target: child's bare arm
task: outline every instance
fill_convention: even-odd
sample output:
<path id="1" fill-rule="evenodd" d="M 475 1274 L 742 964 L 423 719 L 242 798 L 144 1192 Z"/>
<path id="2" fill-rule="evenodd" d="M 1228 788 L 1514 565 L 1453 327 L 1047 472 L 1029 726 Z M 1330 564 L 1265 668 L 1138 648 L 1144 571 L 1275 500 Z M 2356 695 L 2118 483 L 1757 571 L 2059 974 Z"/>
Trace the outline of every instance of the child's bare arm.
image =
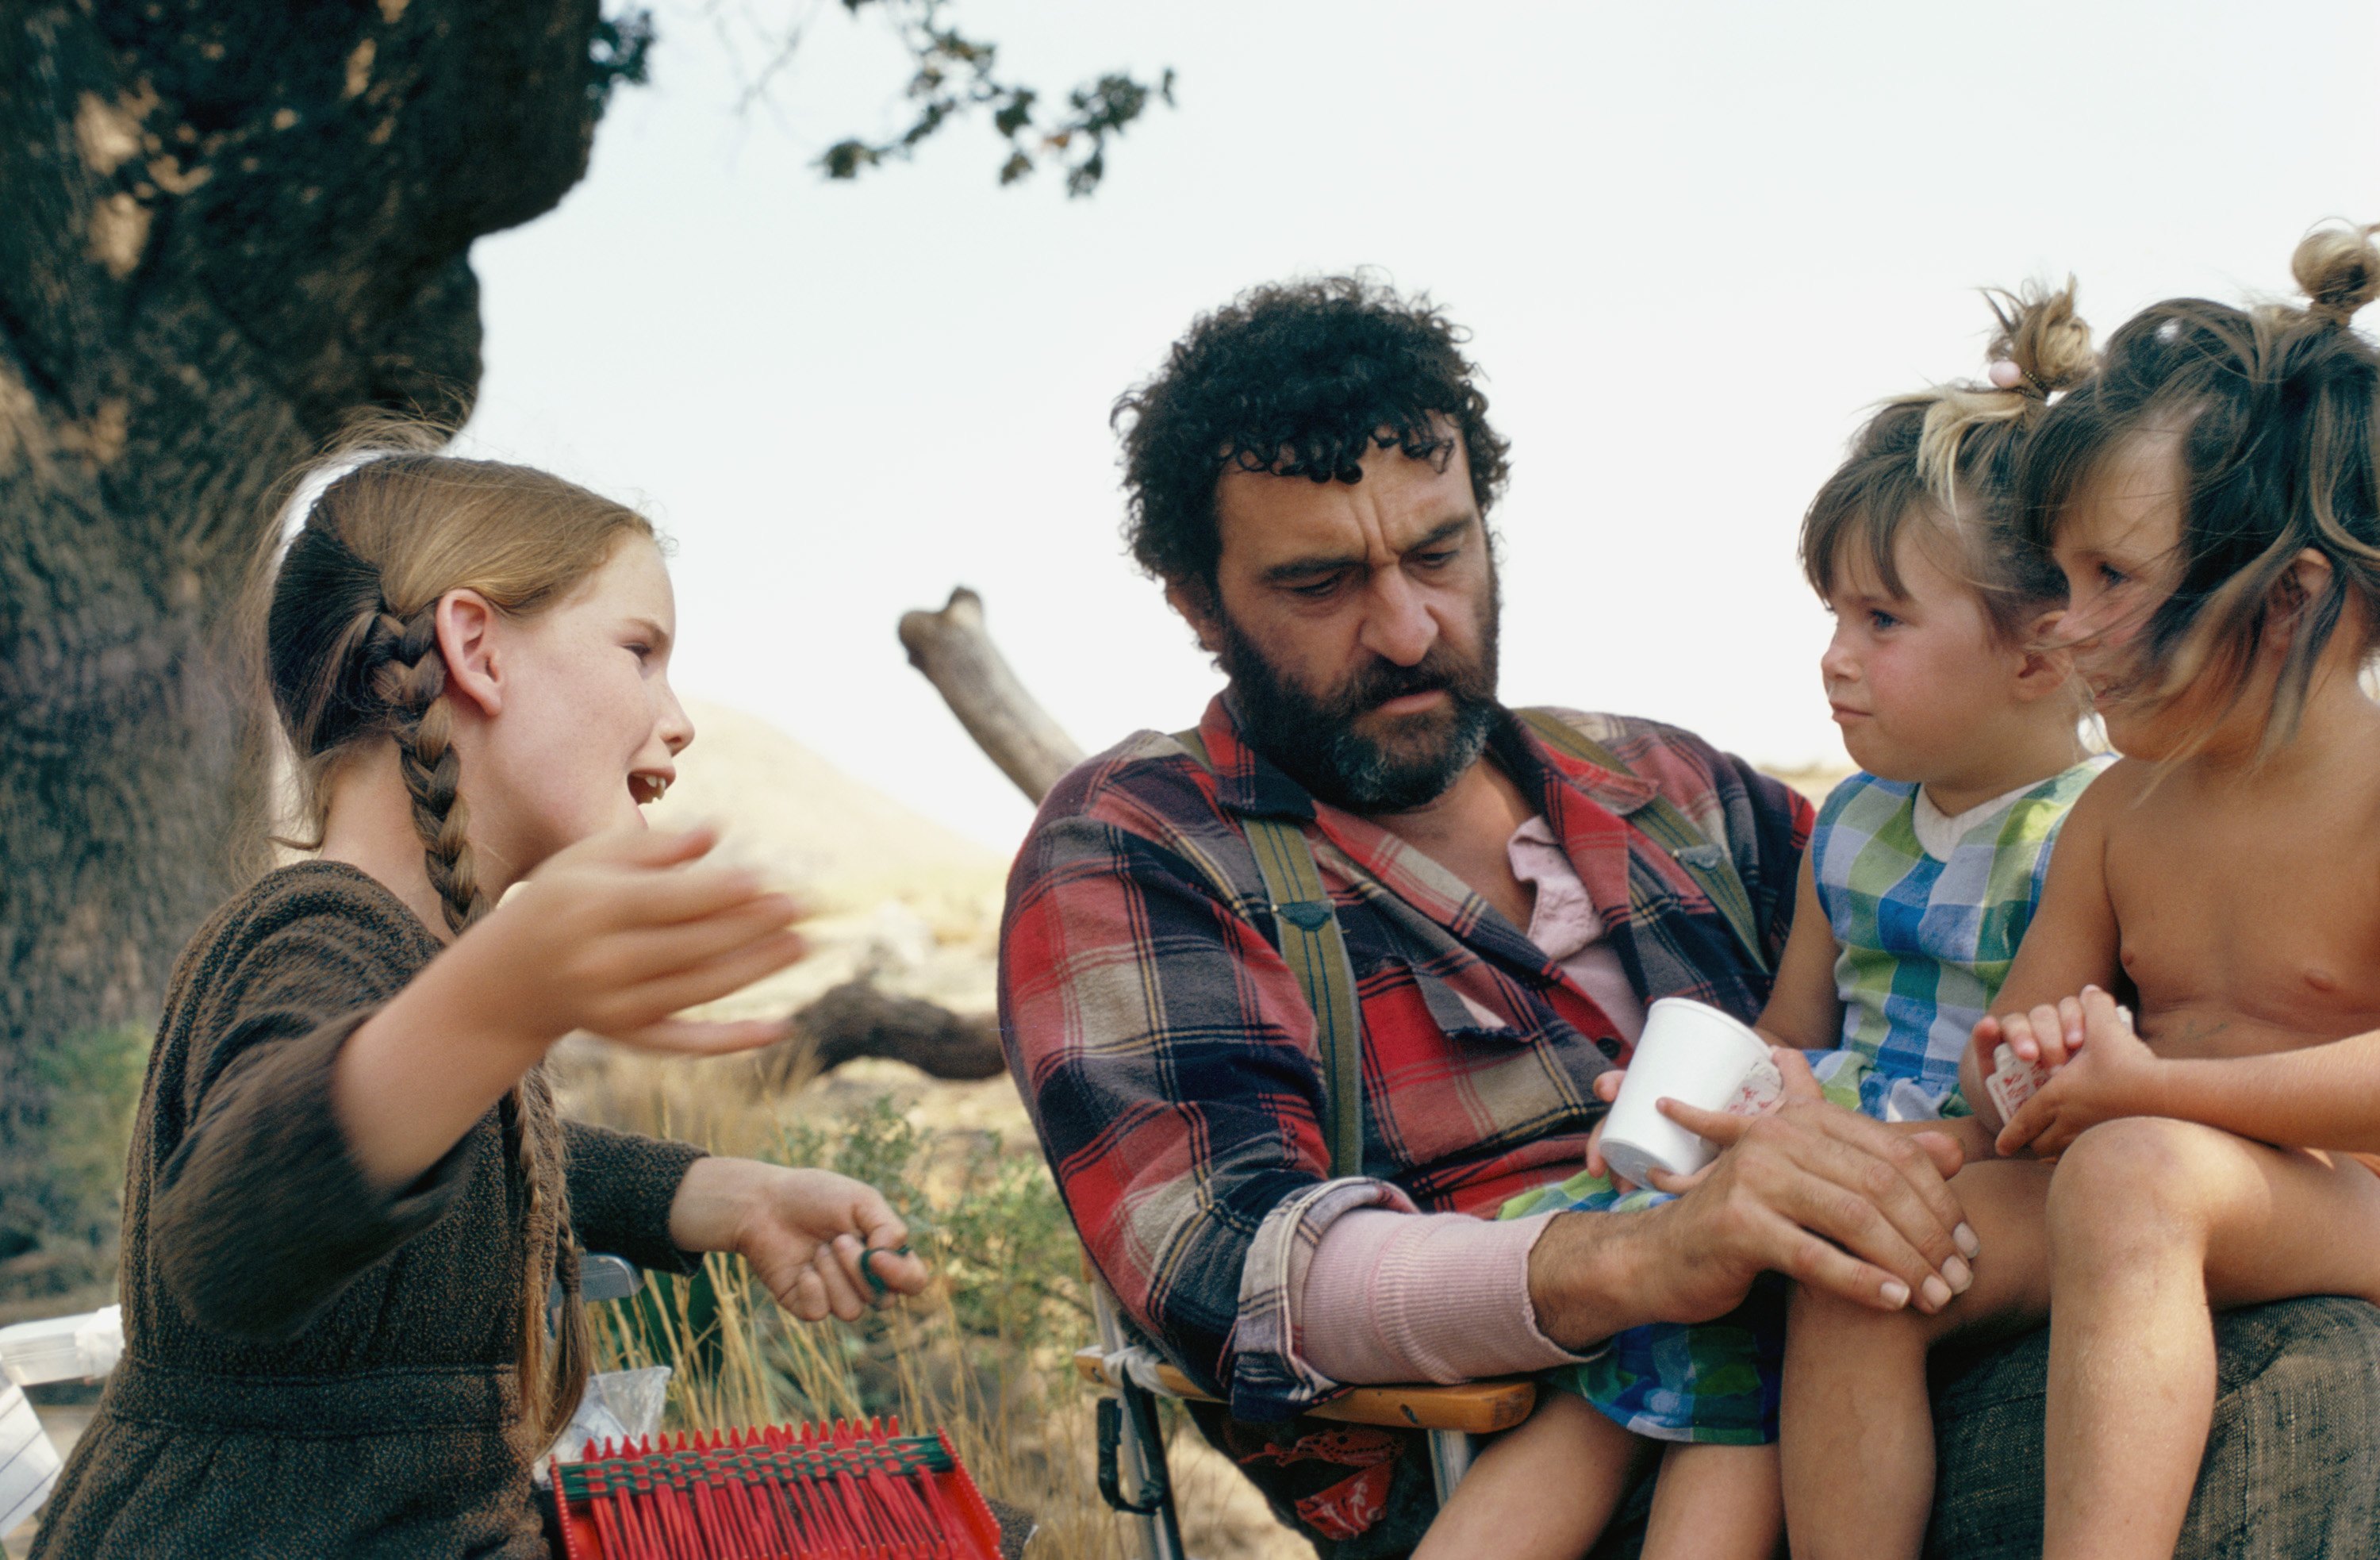
<path id="1" fill-rule="evenodd" d="M 2277 1146 L 2380 1153 L 2380 1030 L 2291 1051 L 2228 1058 L 2160 1058 L 2138 1037 L 2109 994 L 2094 989 L 2081 999 L 2089 1042 L 2014 1115 L 2002 1138 L 2004 1146 L 2022 1141 L 2040 1155 L 2058 1154 L 2090 1126 L 2123 1115 L 2149 1115 L 2192 1121 Z"/>
<path id="2" fill-rule="evenodd" d="M 2065 1061 L 2070 1029 L 2079 1037 L 2079 1015 L 2059 1016 L 2055 1005 L 2092 984 L 2111 985 L 2119 972 L 2120 937 L 2107 880 L 2106 859 L 2109 820 L 2135 791 L 2129 764 L 2118 764 L 2088 786 L 2070 812 L 2054 847 L 2041 902 L 1989 1016 L 1980 1022 L 1961 1066 L 1961 1091 L 1985 1126 L 1995 1133 L 2004 1124 L 1982 1083 L 1991 1053 L 2004 1040 L 2028 1061 L 2038 1060 L 2053 1067 Z"/>
<path id="3" fill-rule="evenodd" d="M 1803 1050 L 1828 1049 L 1840 1043 L 1843 1015 L 1833 971 L 1840 950 L 1815 891 L 1812 854 L 1805 851 L 1800 865 L 1793 922 L 1770 995 L 1755 1025 L 1773 1042 Z"/>

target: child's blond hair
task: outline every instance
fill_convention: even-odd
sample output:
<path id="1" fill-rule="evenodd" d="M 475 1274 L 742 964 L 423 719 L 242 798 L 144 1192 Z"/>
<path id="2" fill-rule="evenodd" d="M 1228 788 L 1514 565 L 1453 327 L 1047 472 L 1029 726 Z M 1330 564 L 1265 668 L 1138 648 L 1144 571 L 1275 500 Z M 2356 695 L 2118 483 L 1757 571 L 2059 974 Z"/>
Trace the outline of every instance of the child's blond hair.
<path id="1" fill-rule="evenodd" d="M 2302 309 L 2276 304 L 2242 309 L 2196 299 L 2169 299 L 2144 310 L 2112 335 L 2101 375 L 2051 411 L 2023 466 L 2026 525 L 2036 545 L 2049 545 L 2064 515 L 2117 448 L 2144 434 L 2176 436 L 2181 504 L 2177 585 L 2143 626 L 2141 666 L 2116 695 L 2155 708 L 2193 687 L 2209 695 L 2180 750 L 2198 750 L 2250 691 L 2262 646 L 2279 628 L 2290 637 L 2258 749 L 2266 754 L 2294 733 L 2318 664 L 2353 605 L 2360 610 L 2367 654 L 2380 640 L 2380 351 L 2350 323 L 2380 291 L 2380 227 L 2326 226 L 2307 235 L 2293 253 L 2292 273 L 2309 300 Z M 2284 580 L 2301 553 L 2312 549 L 2329 564 L 2328 582 L 2317 597 L 2300 601 Z"/>
<path id="2" fill-rule="evenodd" d="M 1855 436 L 1848 457 L 1814 497 L 1803 521 L 1799 550 L 1805 577 L 1822 598 L 1840 589 L 1847 567 L 1864 564 L 1890 594 L 1905 593 L 1897 559 L 1899 542 L 1916 526 L 1949 572 L 1974 590 L 1997 640 L 2022 644 L 2039 611 L 2064 599 L 2063 580 L 2045 552 L 2022 542 L 2017 487 L 2018 455 L 2045 416 L 2051 396 L 2082 383 L 2095 366 L 2089 326 L 2075 313 L 2073 283 L 2054 292 L 1985 293 L 1999 327 L 1989 350 L 2009 382 L 1947 385 L 1888 401 Z"/>

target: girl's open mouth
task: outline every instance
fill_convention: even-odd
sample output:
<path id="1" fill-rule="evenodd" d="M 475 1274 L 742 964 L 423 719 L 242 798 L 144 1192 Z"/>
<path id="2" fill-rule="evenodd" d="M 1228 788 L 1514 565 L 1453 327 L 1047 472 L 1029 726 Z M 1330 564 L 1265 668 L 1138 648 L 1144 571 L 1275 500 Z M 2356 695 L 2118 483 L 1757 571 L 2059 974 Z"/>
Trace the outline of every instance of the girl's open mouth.
<path id="1" fill-rule="evenodd" d="M 639 807 L 662 799 L 674 776 L 657 773 L 631 773 L 627 779 L 627 786 L 633 799 Z"/>

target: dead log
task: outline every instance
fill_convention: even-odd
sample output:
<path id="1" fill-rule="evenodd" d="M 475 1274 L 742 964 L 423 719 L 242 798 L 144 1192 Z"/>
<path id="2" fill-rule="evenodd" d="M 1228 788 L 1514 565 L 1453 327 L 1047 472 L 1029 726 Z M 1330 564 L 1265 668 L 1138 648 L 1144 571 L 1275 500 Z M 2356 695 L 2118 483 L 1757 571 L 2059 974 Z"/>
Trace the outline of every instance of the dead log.
<path id="1" fill-rule="evenodd" d="M 883 993 L 864 977 L 832 988 L 795 1014 L 793 1037 L 760 1053 L 757 1058 L 765 1084 L 783 1091 L 862 1055 L 905 1062 L 938 1079 L 978 1080 L 1000 1074 L 1005 1066 L 996 1023 L 991 1015 L 959 1015 L 932 1003 Z"/>
<path id="2" fill-rule="evenodd" d="M 1025 689 L 988 634 L 980 597 L 961 585 L 940 612 L 912 611 L 901 617 L 897 632 L 912 664 L 930 681 L 979 747 L 1037 804 L 1058 780 L 1086 755 Z"/>
<path id="3" fill-rule="evenodd" d="M 977 743 L 1008 777 L 1036 802 L 1085 755 L 1024 687 L 988 634 L 980 596 L 961 585 L 941 611 L 916 610 L 902 615 L 897 631 L 910 661 L 934 686 Z M 995 1020 L 990 1015 L 961 1015 L 927 1002 L 885 993 L 864 977 L 834 988 L 794 1015 L 795 1035 L 758 1057 L 764 1083 L 783 1091 L 863 1055 L 905 1061 L 939 1079 L 978 1079 L 995 1076 L 1005 1066 Z"/>

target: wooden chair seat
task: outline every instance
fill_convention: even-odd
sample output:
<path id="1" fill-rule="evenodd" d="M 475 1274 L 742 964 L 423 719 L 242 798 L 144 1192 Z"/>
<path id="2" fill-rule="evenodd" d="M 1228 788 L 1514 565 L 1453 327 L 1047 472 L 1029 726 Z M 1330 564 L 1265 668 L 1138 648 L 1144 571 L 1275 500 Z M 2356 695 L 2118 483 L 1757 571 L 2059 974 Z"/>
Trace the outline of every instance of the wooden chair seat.
<path id="1" fill-rule="evenodd" d="M 1511 1429 L 1528 1417 L 1535 1405 L 1536 1388 L 1527 1379 L 1497 1379 L 1453 1385 L 1420 1384 L 1357 1387 L 1308 1411 L 1314 1418 L 1375 1426 L 1487 1434 Z M 1160 1363 L 1157 1371 L 1168 1395 L 1190 1401 L 1218 1402 L 1171 1364 Z M 1113 1387 L 1099 1348 L 1087 1347 L 1075 1352 L 1075 1369 L 1086 1381 L 1099 1386 Z"/>

